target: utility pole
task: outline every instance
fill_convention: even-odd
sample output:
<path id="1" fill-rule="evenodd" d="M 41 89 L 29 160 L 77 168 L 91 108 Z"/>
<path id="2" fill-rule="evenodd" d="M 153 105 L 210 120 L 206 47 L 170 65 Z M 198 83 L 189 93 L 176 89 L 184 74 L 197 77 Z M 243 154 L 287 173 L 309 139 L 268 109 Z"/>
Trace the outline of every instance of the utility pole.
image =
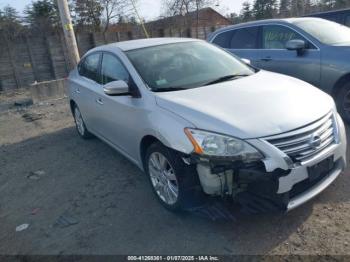
<path id="1" fill-rule="evenodd" d="M 199 0 L 194 1 L 196 2 L 196 37 L 198 40 L 199 36 L 199 27 L 198 29 L 199 25 Z"/>
<path id="2" fill-rule="evenodd" d="M 140 16 L 137 10 L 136 5 L 134 1 L 135 0 L 131 0 L 131 2 L 132 4 L 137 17 L 138 17 L 139 21 L 141 24 L 143 30 L 146 37 L 147 38 L 149 38 L 150 37 L 147 31 L 143 21 Z"/>
<path id="3" fill-rule="evenodd" d="M 77 65 L 80 59 L 79 53 L 77 45 L 74 31 L 68 5 L 67 0 L 57 0 L 57 2 L 59 10 L 60 15 L 61 23 L 63 27 L 64 34 L 69 54 L 69 58 L 70 62 L 72 68 L 71 69 Z"/>

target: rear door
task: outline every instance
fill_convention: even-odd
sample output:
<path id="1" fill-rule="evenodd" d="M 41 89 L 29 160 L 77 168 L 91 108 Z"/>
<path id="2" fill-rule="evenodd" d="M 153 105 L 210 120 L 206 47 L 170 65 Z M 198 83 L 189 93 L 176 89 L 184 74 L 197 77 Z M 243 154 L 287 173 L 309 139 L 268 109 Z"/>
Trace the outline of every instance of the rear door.
<path id="1" fill-rule="evenodd" d="M 260 59 L 259 63 L 259 67 L 266 70 L 280 73 L 292 76 L 301 79 L 318 87 L 320 86 L 321 62 L 320 50 L 313 44 L 293 29 L 283 25 L 263 25 L 261 31 L 261 48 L 259 52 Z M 286 49 L 286 44 L 288 40 L 299 39 L 304 40 L 307 44 L 307 48 L 301 55 L 296 51 L 291 51 Z"/>
<path id="2" fill-rule="evenodd" d="M 259 60 L 259 54 L 257 51 L 258 47 L 259 35 L 259 26 L 253 26 L 249 27 L 236 29 L 232 29 L 219 34 L 214 38 L 212 42 L 217 45 L 225 49 L 241 58 L 249 59 L 254 66 L 258 66 Z"/>

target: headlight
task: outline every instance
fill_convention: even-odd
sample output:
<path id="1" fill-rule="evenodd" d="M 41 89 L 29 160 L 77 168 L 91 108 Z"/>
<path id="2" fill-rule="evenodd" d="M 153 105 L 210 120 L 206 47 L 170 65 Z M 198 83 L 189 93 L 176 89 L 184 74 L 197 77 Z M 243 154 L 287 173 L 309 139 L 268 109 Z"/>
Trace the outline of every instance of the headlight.
<path id="1" fill-rule="evenodd" d="M 235 138 L 205 131 L 194 129 L 189 128 L 185 128 L 185 133 L 193 145 L 194 146 L 194 150 L 197 154 L 202 155 L 218 157 L 228 157 L 232 158 L 236 160 L 241 160 L 245 162 L 250 162 L 259 160 L 263 158 L 262 154 L 256 149 L 245 141 Z"/>

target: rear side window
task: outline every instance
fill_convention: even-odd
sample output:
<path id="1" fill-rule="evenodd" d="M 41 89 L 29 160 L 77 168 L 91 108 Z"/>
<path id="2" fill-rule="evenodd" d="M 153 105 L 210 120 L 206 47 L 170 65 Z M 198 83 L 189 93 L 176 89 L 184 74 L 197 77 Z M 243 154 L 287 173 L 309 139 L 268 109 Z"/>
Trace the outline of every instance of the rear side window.
<path id="1" fill-rule="evenodd" d="M 99 83 L 99 67 L 100 57 L 100 53 L 96 53 L 89 55 L 83 59 L 83 60 L 79 65 L 78 70 L 80 75 L 95 81 Z"/>
<path id="2" fill-rule="evenodd" d="M 330 20 L 333 21 L 340 23 L 342 22 L 344 16 L 340 14 L 336 15 L 332 18 L 331 16 Z"/>
<path id="3" fill-rule="evenodd" d="M 233 31 L 231 30 L 229 31 L 223 32 L 216 36 L 213 42 L 215 44 L 223 48 L 230 48 L 231 38 L 232 40 Z"/>
<path id="4" fill-rule="evenodd" d="M 122 80 L 126 82 L 127 83 L 129 83 L 129 74 L 128 72 L 118 58 L 110 54 L 106 53 L 103 54 L 103 55 L 101 67 L 101 72 L 102 84 L 106 84 L 113 81 Z"/>
<path id="5" fill-rule="evenodd" d="M 328 14 L 330 15 L 325 15 L 323 18 L 328 20 L 340 23 L 342 20 L 342 15 L 338 14 Z"/>
<path id="6" fill-rule="evenodd" d="M 230 48 L 233 49 L 257 49 L 258 47 L 258 31 L 259 33 L 258 27 L 248 27 L 250 28 L 239 29 L 234 31 L 231 39 Z"/>
<path id="7" fill-rule="evenodd" d="M 262 35 L 263 39 L 263 48 L 266 49 L 285 49 L 286 47 L 286 43 L 290 40 L 294 40 L 296 39 L 303 40 L 308 43 L 303 37 L 293 30 L 289 28 L 283 26 L 275 25 L 270 25 L 268 26 L 264 26 Z"/>

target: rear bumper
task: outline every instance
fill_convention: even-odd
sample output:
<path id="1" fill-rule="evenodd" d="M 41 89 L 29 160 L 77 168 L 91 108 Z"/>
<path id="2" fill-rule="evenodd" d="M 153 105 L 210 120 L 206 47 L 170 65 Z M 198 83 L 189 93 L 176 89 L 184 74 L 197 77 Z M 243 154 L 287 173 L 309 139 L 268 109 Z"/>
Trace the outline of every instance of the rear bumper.
<path id="1" fill-rule="evenodd" d="M 315 185 L 310 188 L 306 191 L 295 197 L 290 200 L 287 206 L 287 211 L 293 210 L 294 209 L 302 205 L 313 198 L 319 194 L 329 186 L 340 174 L 344 169 L 345 167 L 345 161 L 342 157 L 337 163 L 335 167 L 330 173 L 329 175 L 324 178 Z"/>

